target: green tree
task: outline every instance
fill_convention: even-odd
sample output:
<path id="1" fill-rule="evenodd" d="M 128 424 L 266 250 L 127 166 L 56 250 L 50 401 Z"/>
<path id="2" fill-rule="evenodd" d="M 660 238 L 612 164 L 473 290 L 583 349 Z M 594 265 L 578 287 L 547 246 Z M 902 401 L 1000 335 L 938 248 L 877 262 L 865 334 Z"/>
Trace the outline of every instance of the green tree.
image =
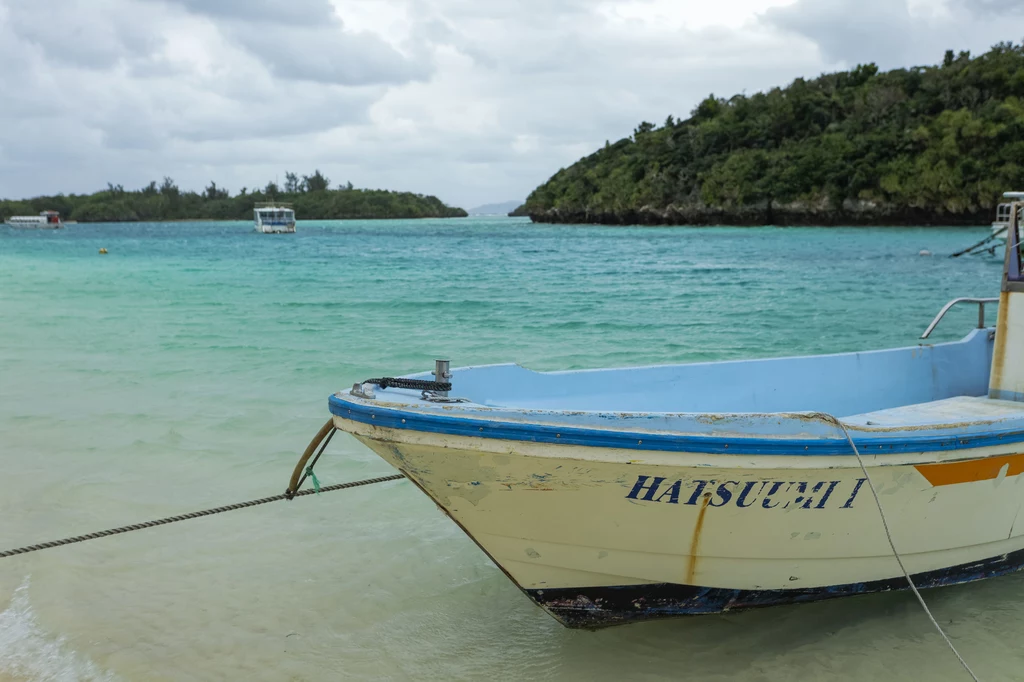
<path id="1" fill-rule="evenodd" d="M 317 168 L 312 175 L 303 176 L 303 184 L 305 191 L 311 192 L 316 191 L 326 190 L 329 188 L 330 180 L 321 174 Z"/>
<path id="2" fill-rule="evenodd" d="M 318 171 L 304 179 L 307 190 L 282 195 L 275 183 L 269 182 L 264 192 L 243 190 L 233 198 L 228 191 L 212 181 L 201 193 L 180 190 L 168 176 L 158 188 L 154 182 L 136 191 L 126 191 L 120 186 L 109 184 L 106 189 L 87 195 L 69 195 L 43 196 L 21 201 L 0 200 L 0 216 L 31 214 L 44 210 L 58 210 L 64 217 L 83 222 L 96 222 L 185 219 L 251 219 L 254 202 L 279 200 L 293 202 L 299 217 L 313 219 L 372 218 L 464 217 L 464 210 L 447 206 L 436 197 L 383 190 L 355 190 L 350 183 L 344 188 L 332 190 L 327 187 L 328 179 Z"/>
<path id="3" fill-rule="evenodd" d="M 206 188 L 204 196 L 208 199 L 212 200 L 229 198 L 229 192 L 222 188 L 218 188 L 215 182 L 211 181 L 210 185 Z"/>
<path id="4" fill-rule="evenodd" d="M 180 190 L 170 177 L 165 176 L 159 190 L 162 195 L 169 196 L 177 196 L 180 194 Z"/>
<path id="5" fill-rule="evenodd" d="M 1024 186 L 1024 45 L 1000 43 L 981 56 L 947 51 L 940 66 L 881 71 L 873 62 L 813 79 L 798 78 L 786 87 L 723 99 L 710 95 L 695 106 L 688 119 L 667 118 L 661 129 L 642 121 L 629 137 L 609 144 L 558 172 L 531 193 L 522 209 L 537 219 L 573 222 L 689 221 L 734 216 L 741 220 L 761 220 L 778 212 L 853 221 L 874 211 L 877 220 L 925 219 L 940 223 L 985 224 L 1001 190 Z"/>

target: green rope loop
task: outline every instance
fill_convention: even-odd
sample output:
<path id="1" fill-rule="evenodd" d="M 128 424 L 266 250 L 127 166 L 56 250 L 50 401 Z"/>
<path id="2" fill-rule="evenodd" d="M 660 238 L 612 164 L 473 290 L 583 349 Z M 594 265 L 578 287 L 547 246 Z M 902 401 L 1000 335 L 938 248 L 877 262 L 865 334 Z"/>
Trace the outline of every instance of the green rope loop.
<path id="1" fill-rule="evenodd" d="M 316 494 L 319 495 L 321 490 L 320 482 L 319 481 L 313 470 L 312 465 L 307 467 L 307 468 L 305 473 L 311 478 Z"/>

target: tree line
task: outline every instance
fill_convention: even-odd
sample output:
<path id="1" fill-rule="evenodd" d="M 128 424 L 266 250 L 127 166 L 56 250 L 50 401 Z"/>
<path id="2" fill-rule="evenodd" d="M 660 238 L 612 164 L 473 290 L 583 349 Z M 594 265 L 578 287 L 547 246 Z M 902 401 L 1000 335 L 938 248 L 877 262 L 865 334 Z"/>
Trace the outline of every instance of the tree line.
<path id="1" fill-rule="evenodd" d="M 661 126 L 642 121 L 629 137 L 610 144 L 556 174 L 530 194 L 521 210 L 537 220 L 604 222 L 685 222 L 734 217 L 759 221 L 786 214 L 796 222 L 858 222 L 883 222 L 901 219 L 946 223 L 985 222 L 1004 190 L 1024 189 L 1024 46 L 1005 41 L 980 56 L 947 51 L 941 64 L 881 72 L 874 63 L 808 80 L 799 77 L 788 86 L 750 95 L 705 98 L 683 121 L 669 116 Z"/>
<path id="2" fill-rule="evenodd" d="M 345 219 L 463 217 L 467 215 L 463 209 L 448 206 L 435 196 L 375 189 L 356 189 L 350 181 L 331 190 L 329 179 L 316 169 L 310 176 L 286 172 L 283 186 L 271 181 L 263 188 L 250 189 L 244 186 L 235 196 L 212 181 L 202 192 L 184 191 L 168 176 L 159 185 L 155 180 L 139 190 L 125 190 L 123 186 L 109 183 L 106 189 L 91 194 L 44 196 L 20 200 L 0 200 L 0 216 L 34 215 L 44 210 L 58 210 L 64 219 L 82 222 L 162 221 L 167 220 L 252 220 L 254 203 L 279 201 L 293 204 L 298 219 Z"/>

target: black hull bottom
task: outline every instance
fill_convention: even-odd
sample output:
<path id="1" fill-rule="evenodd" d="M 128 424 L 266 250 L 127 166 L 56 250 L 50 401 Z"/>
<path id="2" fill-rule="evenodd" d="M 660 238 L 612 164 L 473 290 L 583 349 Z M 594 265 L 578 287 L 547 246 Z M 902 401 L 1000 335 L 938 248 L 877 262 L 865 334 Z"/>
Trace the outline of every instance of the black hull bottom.
<path id="1" fill-rule="evenodd" d="M 704 587 L 669 583 L 579 588 L 533 589 L 524 590 L 530 597 L 566 627 L 592 629 L 669 617 L 708 614 L 813 601 L 878 592 L 908 589 L 906 579 L 900 577 L 868 582 L 800 589 L 744 590 Z M 959 584 L 1007 574 L 1024 568 L 1024 550 L 976 562 L 912 575 L 915 584 L 919 589 Z"/>

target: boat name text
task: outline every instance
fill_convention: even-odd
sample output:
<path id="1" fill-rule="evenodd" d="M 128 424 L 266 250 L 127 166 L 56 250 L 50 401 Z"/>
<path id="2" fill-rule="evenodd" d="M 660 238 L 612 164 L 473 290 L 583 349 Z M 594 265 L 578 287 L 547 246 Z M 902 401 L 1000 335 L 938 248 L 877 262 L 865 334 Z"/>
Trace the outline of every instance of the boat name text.
<path id="1" fill-rule="evenodd" d="M 833 508 L 850 509 L 867 479 L 861 477 L 852 481 L 792 481 L 764 480 L 746 481 L 686 480 L 680 479 L 669 483 L 667 478 L 641 475 L 625 498 L 640 501 L 690 505 L 706 504 L 712 507 L 734 506 L 744 508 L 759 506 L 765 509 L 781 508 L 818 509 Z"/>

